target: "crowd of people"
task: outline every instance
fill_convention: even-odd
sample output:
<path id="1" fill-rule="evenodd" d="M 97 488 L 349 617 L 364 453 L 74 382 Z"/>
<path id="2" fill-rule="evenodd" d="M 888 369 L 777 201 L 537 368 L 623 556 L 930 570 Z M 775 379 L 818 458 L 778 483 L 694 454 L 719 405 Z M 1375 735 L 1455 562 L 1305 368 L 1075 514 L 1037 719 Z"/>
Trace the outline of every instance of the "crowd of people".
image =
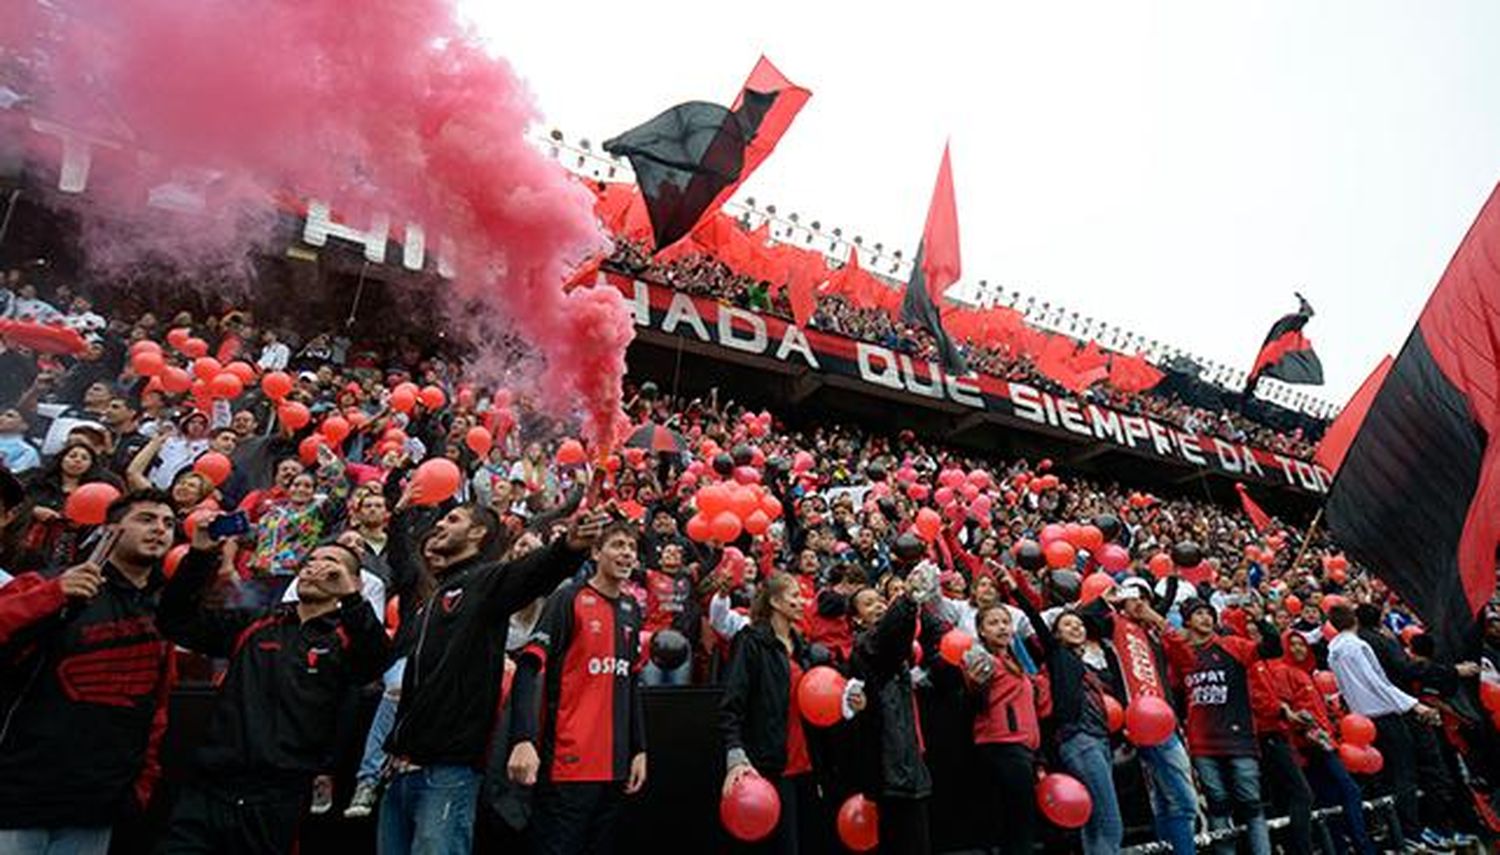
<path id="1" fill-rule="evenodd" d="M 707 253 L 689 252 L 665 261 L 652 255 L 643 243 L 618 236 L 610 262 L 617 267 L 689 293 L 790 320 L 794 317 L 787 290 L 736 272 Z M 1259 423 L 1234 410 L 1197 408 L 1172 396 L 1150 392 L 1126 392 L 1099 381 L 1082 392 L 1081 398 L 1131 414 L 1148 416 L 1190 432 L 1253 445 L 1278 453 L 1310 459 L 1315 448 L 1298 429 L 1287 432 Z M 940 361 L 937 340 L 925 329 L 879 307 L 860 307 L 844 294 L 819 291 L 809 326 L 934 361 Z M 1064 396 L 1073 394 L 1040 370 L 1031 355 L 1004 347 L 991 347 L 965 338 L 956 342 L 972 370 L 1010 381 L 1023 382 Z"/>
<path id="2" fill-rule="evenodd" d="M 4 345 L 0 369 L 0 853 L 106 853 L 115 828 L 168 799 L 156 852 L 292 852 L 306 813 L 373 819 L 380 854 L 468 852 L 489 823 L 544 853 L 610 852 L 631 797 L 654 784 L 642 694 L 655 686 L 717 686 L 726 805 L 771 788 L 779 810 L 759 841 L 714 844 L 772 852 L 932 851 L 935 840 L 988 851 L 1110 853 L 1149 840 L 1182 855 L 1215 830 L 1214 851 L 1297 852 L 1447 851 L 1495 834 L 1487 801 L 1500 776 L 1492 695 L 1500 695 L 1500 607 L 1464 661 L 1438 660 L 1414 615 L 1379 581 L 1348 562 L 1316 525 L 1255 524 L 1237 509 L 1056 471 L 1049 460 L 988 460 L 911 434 L 755 410 L 715 394 L 688 399 L 636 378 L 626 391 L 626 413 L 647 439 L 587 453 L 526 394 L 470 382 L 451 343 L 311 331 L 255 307 L 216 306 L 211 314 L 50 289 L 11 273 L 0 296 L 7 316 L 55 321 L 79 332 L 88 347 L 66 357 Z M 161 788 L 158 751 L 177 674 L 210 675 L 216 699 L 188 771 Z M 817 324 L 845 334 L 923 344 L 911 333 L 825 300 Z M 663 275 L 675 287 L 732 300 L 754 299 L 694 261 Z M 330 776 L 340 745 L 364 746 L 353 790 L 335 792 Z M 378 696 L 369 729 L 351 727 L 358 697 Z M 1395 809 L 1365 811 L 1363 801 L 1386 794 Z M 1273 837 L 1267 816 L 1290 817 Z"/>

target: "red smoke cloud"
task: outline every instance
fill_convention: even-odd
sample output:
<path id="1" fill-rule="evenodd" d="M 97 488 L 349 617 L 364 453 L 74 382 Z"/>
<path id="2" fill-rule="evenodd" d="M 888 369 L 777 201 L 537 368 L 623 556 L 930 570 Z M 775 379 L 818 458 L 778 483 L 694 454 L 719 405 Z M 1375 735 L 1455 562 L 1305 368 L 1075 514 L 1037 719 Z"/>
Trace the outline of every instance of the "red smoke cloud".
<path id="1" fill-rule="evenodd" d="M 618 408 L 624 349 L 633 331 L 621 299 L 612 289 L 562 292 L 568 268 L 603 244 L 591 211 L 592 196 L 522 138 L 536 114 L 530 94 L 507 64 L 488 55 L 441 0 L 51 0 L 13 0 L 0 21 L 0 80 L 25 95 L 28 112 L 119 139 L 154 156 L 142 177 L 139 162 L 113 175 L 99 162 L 89 193 L 136 192 L 142 179 L 158 181 L 190 169 L 207 189 L 212 211 L 189 227 L 156 209 L 120 205 L 110 216 L 129 220 L 88 247 L 104 254 L 152 253 L 189 265 L 243 255 L 264 232 L 264 214 L 277 191 L 332 201 L 342 219 L 359 226 L 377 211 L 422 225 L 429 248 L 451 241 L 458 294 L 480 298 L 495 317 L 531 343 L 548 363 L 541 383 L 558 411 L 581 407 L 596 438 L 607 431 Z"/>

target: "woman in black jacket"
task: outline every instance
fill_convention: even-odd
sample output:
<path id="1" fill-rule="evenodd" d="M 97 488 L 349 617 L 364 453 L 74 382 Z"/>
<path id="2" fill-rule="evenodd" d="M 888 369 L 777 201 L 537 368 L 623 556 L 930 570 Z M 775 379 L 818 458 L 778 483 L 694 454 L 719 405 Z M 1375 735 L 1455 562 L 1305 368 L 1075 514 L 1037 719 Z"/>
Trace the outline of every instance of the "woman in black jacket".
<path id="1" fill-rule="evenodd" d="M 792 624 L 801 617 L 804 605 L 798 582 L 786 573 L 775 573 L 759 586 L 750 610 L 751 623 L 735 635 L 731 646 L 720 707 L 719 724 L 727 755 L 723 794 L 728 795 L 740 779 L 748 775 L 761 775 L 776 788 L 782 806 L 777 828 L 752 851 L 797 854 L 801 835 L 798 830 L 799 813 L 816 814 L 810 800 L 817 798 L 810 774 L 813 765 L 793 692 L 808 664 L 808 649 Z"/>
<path id="2" fill-rule="evenodd" d="M 854 719 L 859 732 L 860 775 L 856 784 L 865 797 L 877 803 L 881 851 L 920 855 L 931 852 L 928 811 L 933 782 L 923 759 L 910 673 L 910 662 L 919 609 L 938 595 L 936 568 L 926 561 L 908 576 L 903 592 L 887 606 L 876 591 L 866 587 L 852 598 L 856 637 L 850 665 L 852 675 L 862 681 L 869 708 Z"/>

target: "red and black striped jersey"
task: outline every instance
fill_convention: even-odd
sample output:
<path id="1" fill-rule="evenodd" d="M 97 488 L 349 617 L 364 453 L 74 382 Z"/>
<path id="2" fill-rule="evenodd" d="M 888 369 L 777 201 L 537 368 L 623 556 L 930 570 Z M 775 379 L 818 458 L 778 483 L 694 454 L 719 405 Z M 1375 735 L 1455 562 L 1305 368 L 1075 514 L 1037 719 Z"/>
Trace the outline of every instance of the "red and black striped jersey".
<path id="1" fill-rule="evenodd" d="M 542 763 L 542 773 L 552 782 L 590 782 L 625 781 L 628 777 L 631 757 L 645 749 L 644 728 L 637 678 L 639 668 L 641 616 L 638 604 L 630 596 L 609 597 L 586 582 L 569 582 L 548 598 L 531 641 L 523 648 L 516 678 L 515 740 L 537 742 Z M 542 674 L 544 716 L 539 722 L 536 715 L 536 682 Z"/>
<path id="2" fill-rule="evenodd" d="M 1190 753 L 1195 756 L 1255 756 L 1258 752 L 1252 714 L 1252 702 L 1248 681 L 1248 667 L 1258 659 L 1257 646 L 1246 638 L 1218 637 L 1202 645 L 1192 645 L 1176 632 L 1169 632 L 1163 635 L 1168 654 L 1184 685 L 1188 711 L 1187 732 Z"/>

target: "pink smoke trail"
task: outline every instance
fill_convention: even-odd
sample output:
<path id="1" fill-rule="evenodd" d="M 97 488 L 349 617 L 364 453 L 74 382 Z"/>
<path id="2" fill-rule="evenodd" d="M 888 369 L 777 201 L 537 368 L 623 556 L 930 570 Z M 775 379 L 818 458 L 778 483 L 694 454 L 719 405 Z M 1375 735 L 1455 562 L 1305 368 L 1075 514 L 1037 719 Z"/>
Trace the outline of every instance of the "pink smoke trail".
<path id="1" fill-rule="evenodd" d="M 611 289 L 562 291 L 570 265 L 602 247 L 588 193 L 522 138 L 536 114 L 530 94 L 506 62 L 488 56 L 444 0 L 127 0 L 15 0 L 0 21 L 0 81 L 23 93 L 29 113 L 103 134 L 123 135 L 155 159 L 110 173 L 100 164 L 96 185 L 122 199 L 185 168 L 206 176 L 215 215 L 198 219 L 189 230 L 176 218 L 140 205 L 119 204 L 110 214 L 128 221 L 87 248 L 111 255 L 152 254 L 189 266 L 243 254 L 266 235 L 268 202 L 279 192 L 331 200 L 345 220 L 359 224 L 378 211 L 421 224 L 431 247 L 444 238 L 454 246 L 455 287 L 462 297 L 479 298 L 496 319 L 529 341 L 547 362 L 539 387 L 554 390 L 554 410 L 583 409 L 590 438 L 609 442 L 632 327 L 621 297 Z"/>

